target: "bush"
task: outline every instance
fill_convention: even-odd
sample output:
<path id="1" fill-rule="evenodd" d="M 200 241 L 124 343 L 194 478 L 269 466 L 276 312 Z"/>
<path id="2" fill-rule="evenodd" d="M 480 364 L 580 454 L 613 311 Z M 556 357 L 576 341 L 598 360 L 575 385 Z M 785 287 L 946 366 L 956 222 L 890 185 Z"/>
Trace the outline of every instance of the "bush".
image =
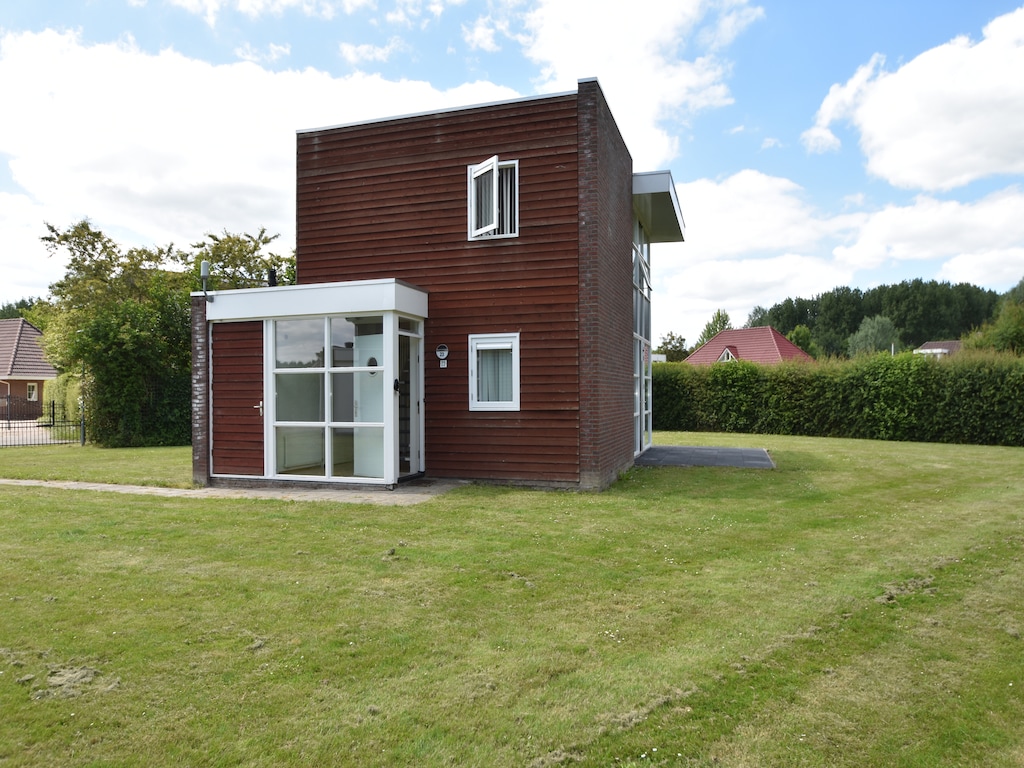
<path id="1" fill-rule="evenodd" d="M 683 363 L 654 365 L 654 428 L 660 430 L 713 431 L 1024 446 L 1024 359 L 990 352 L 964 353 L 950 359 L 937 360 L 914 354 L 864 356 L 850 361 L 829 360 L 818 364 L 796 363 L 766 366 L 740 361 L 701 367 Z"/>

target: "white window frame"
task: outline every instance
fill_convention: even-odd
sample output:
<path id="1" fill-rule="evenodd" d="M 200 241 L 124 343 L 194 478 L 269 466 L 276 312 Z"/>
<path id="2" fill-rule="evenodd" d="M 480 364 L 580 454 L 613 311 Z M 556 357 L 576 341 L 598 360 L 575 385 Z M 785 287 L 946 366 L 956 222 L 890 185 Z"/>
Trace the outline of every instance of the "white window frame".
<path id="1" fill-rule="evenodd" d="M 518 160 L 502 161 L 495 155 L 480 163 L 467 167 L 467 185 L 468 207 L 467 232 L 469 240 L 476 240 L 517 237 L 519 228 Z M 477 191 L 480 180 L 490 188 L 490 201 L 482 201 L 478 198 Z M 507 188 L 502 182 L 502 171 L 511 172 L 511 180 Z M 481 223 L 477 226 L 478 218 Z"/>
<path id="2" fill-rule="evenodd" d="M 520 337 L 518 333 L 469 334 L 469 411 L 520 411 Z M 511 400 L 487 401 L 479 399 L 478 374 L 478 353 L 487 350 L 509 350 L 511 354 Z"/>
<path id="3" fill-rule="evenodd" d="M 26 401 L 34 402 L 38 400 L 38 385 L 34 382 L 30 382 L 26 384 Z"/>

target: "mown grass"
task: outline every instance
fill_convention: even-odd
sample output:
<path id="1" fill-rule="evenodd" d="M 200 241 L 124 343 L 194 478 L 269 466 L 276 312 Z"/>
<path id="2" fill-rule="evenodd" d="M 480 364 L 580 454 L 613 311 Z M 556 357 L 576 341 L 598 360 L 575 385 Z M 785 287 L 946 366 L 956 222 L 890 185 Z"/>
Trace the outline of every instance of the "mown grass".
<path id="1" fill-rule="evenodd" d="M 779 466 L 773 471 L 696 468 L 635 469 L 601 495 L 469 486 L 413 507 L 169 498 L 0 486 L 0 765 L 80 765 L 839 766 L 1021 766 L 1024 757 L 1024 449 L 730 435 L 661 434 L 658 441 L 766 446 Z M 122 475 L 110 455 L 135 465 L 135 452 L 72 451 L 84 476 Z M 175 477 L 187 459 L 167 451 L 161 478 Z M 0 453 L 0 477 L 28 469 L 9 470 L 8 451 Z M 113 463 L 87 470 L 90 454 Z"/>

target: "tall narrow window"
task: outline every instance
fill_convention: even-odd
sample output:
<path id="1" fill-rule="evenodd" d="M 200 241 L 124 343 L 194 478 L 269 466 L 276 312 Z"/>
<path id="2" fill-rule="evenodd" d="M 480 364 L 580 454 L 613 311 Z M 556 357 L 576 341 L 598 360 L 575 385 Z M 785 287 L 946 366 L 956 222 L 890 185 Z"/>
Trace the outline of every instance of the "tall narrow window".
<path id="1" fill-rule="evenodd" d="M 480 239 L 500 237 L 514 237 L 518 235 L 518 161 L 500 161 L 498 156 L 493 156 L 479 164 L 468 166 L 468 239 Z"/>
<path id="2" fill-rule="evenodd" d="M 26 384 L 26 399 L 29 401 L 37 401 L 38 397 L 38 384 L 31 382 Z"/>
<path id="3" fill-rule="evenodd" d="M 519 333 L 507 334 L 475 334 L 469 336 L 469 367 L 470 411 L 518 411 L 520 407 Z"/>

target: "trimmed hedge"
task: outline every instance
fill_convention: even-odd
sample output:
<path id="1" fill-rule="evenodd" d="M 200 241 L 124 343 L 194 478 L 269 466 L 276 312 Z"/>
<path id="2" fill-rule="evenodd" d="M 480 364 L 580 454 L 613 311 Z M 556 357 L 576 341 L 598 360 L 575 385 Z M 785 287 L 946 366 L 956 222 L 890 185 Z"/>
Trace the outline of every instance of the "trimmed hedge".
<path id="1" fill-rule="evenodd" d="M 997 445 L 1024 446 L 1024 358 L 988 353 L 964 353 L 942 361 L 907 353 L 895 356 L 882 354 L 845 361 L 832 360 L 814 364 L 793 363 L 768 366 L 740 361 L 703 366 L 675 363 L 655 364 L 653 373 L 654 429 L 674 431 L 712 431 Z"/>

